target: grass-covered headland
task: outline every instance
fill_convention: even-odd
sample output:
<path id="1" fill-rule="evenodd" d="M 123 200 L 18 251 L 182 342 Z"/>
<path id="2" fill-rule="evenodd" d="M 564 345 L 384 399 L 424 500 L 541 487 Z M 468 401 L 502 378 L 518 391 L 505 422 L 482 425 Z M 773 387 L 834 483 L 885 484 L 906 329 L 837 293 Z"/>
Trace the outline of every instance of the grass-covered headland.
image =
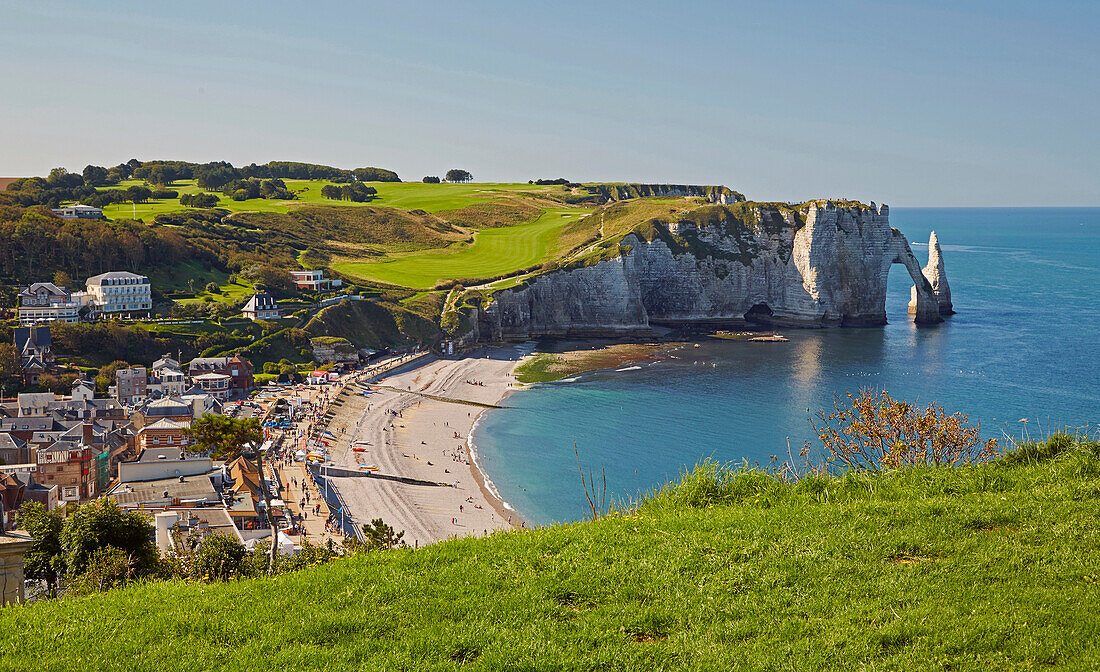
<path id="1" fill-rule="evenodd" d="M 582 523 L 442 543 L 423 549 L 360 554 L 292 574 L 218 584 L 164 582 L 0 610 L 0 670 L 592 669 L 1007 670 L 1011 669 L 1100 669 L 1100 518 L 1100 442 L 1061 434 L 977 466 L 921 466 L 788 478 L 763 472 L 704 464 L 635 507 Z"/>

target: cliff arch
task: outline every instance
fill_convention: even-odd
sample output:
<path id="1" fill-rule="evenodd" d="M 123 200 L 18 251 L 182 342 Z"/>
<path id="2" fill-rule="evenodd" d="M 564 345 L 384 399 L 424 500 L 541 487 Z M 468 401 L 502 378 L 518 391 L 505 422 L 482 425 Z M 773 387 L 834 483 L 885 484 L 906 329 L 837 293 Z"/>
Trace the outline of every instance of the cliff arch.
<path id="1" fill-rule="evenodd" d="M 912 292 L 913 298 L 908 311 L 914 315 L 914 323 L 921 325 L 929 325 L 943 322 L 938 301 L 931 284 L 925 276 L 919 263 L 907 242 L 899 235 L 899 246 L 891 264 L 903 264 L 913 281 L 914 285 Z"/>

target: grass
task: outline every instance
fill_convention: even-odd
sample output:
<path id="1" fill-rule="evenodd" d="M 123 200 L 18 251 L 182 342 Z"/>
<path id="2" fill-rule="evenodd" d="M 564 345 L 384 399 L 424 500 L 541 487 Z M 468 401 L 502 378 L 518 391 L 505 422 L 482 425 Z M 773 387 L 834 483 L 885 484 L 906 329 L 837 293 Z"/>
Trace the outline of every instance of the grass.
<path id="1" fill-rule="evenodd" d="M 483 229 L 478 232 L 472 245 L 457 251 L 428 251 L 406 255 L 391 255 L 380 261 L 365 261 L 342 260 L 333 264 L 334 269 L 345 275 L 420 289 L 430 288 L 441 280 L 460 278 L 489 278 L 545 262 L 557 253 L 559 235 L 566 225 L 579 219 L 589 211 L 574 208 L 549 209 L 533 223 L 516 226 Z"/>
<path id="2" fill-rule="evenodd" d="M 286 213 L 292 209 L 303 205 L 384 206 L 406 209 L 420 209 L 429 212 L 458 209 L 473 204 L 489 201 L 512 193 L 546 191 L 550 188 L 521 184 L 476 183 L 460 184 L 387 183 L 376 182 L 367 183 L 378 190 L 378 196 L 370 202 L 358 203 L 328 199 L 321 196 L 321 188 L 331 182 L 324 180 L 289 180 L 284 180 L 289 190 L 296 193 L 298 199 L 291 201 L 260 199 L 252 199 L 238 202 L 219 194 L 220 200 L 217 206 L 233 212 L 267 212 Z M 111 205 L 104 208 L 104 215 L 111 219 L 134 219 L 150 221 L 155 215 L 189 210 L 176 199 L 164 199 L 134 205 L 129 203 Z M 212 193 L 197 186 L 194 180 L 179 180 L 167 188 L 181 193 Z M 133 179 L 103 189 L 124 189 L 130 186 L 146 184 L 143 180 Z"/>
<path id="3" fill-rule="evenodd" d="M 1080 442 L 1051 454 L 1036 450 L 1018 460 L 964 468 L 920 467 L 885 473 L 859 473 L 787 483 L 762 472 L 703 465 L 635 508 L 591 522 L 440 543 L 427 548 L 361 555 L 288 575 L 222 584 L 154 583 L 87 597 L 0 609 L 0 670 L 85 670 L 454 669 L 771 670 L 967 670 L 1096 669 L 1100 666 L 1100 573 L 1100 538 L 1094 513 L 1100 494 L 1100 443 Z"/>

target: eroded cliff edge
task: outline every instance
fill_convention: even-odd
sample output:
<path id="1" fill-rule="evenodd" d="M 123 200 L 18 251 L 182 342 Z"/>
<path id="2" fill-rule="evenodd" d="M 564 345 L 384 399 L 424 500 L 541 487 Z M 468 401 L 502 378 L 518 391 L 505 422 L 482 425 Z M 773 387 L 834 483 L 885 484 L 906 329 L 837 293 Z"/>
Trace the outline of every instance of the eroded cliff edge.
<path id="1" fill-rule="evenodd" d="M 467 338 L 501 340 L 551 336 L 586 336 L 650 332 L 651 326 L 737 325 L 749 322 L 798 327 L 871 326 L 886 324 L 885 301 L 890 265 L 904 264 L 914 282 L 916 300 L 913 308 L 917 324 L 940 323 L 939 302 L 903 234 L 890 226 L 888 206 L 813 201 L 797 206 L 758 203 L 716 204 L 649 218 L 618 236 L 605 236 L 601 218 L 600 239 L 559 269 L 529 278 L 521 286 L 495 291 L 487 305 L 468 314 L 472 331 Z"/>

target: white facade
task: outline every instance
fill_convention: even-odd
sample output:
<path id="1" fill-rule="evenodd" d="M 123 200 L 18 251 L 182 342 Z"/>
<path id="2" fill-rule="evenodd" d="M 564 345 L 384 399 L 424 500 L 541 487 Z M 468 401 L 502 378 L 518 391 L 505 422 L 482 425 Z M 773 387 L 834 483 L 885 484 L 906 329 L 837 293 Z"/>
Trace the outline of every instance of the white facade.
<path id="1" fill-rule="evenodd" d="M 325 279 L 323 270 L 292 270 L 290 273 L 294 281 L 297 288 L 314 291 L 319 291 L 342 285 L 342 281 L 338 279 Z"/>
<path id="2" fill-rule="evenodd" d="M 220 400 L 228 400 L 230 389 L 230 375 L 214 373 L 208 373 L 193 377 L 193 382 L 199 386 L 203 391 Z"/>
<path id="3" fill-rule="evenodd" d="M 102 209 L 77 203 L 73 205 L 55 209 L 52 209 L 52 212 L 62 218 L 69 219 L 85 218 L 92 219 L 98 219 L 103 218 L 103 213 Z"/>
<path id="4" fill-rule="evenodd" d="M 186 377 L 181 370 L 168 367 L 163 367 L 159 369 L 154 369 L 148 383 L 148 389 L 150 393 L 155 393 L 159 396 L 179 396 L 183 394 L 186 388 Z"/>
<path id="5" fill-rule="evenodd" d="M 81 303 L 73 298 L 70 292 L 51 283 L 35 283 L 20 291 L 18 313 L 20 326 L 32 326 L 39 323 L 53 322 L 76 323 L 79 319 L 79 312 Z"/>
<path id="6" fill-rule="evenodd" d="M 150 281 L 147 276 L 121 271 L 113 271 L 89 278 L 87 282 L 87 291 L 80 297 L 91 306 L 91 313 L 93 317 L 145 312 L 150 311 L 152 306 Z"/>

